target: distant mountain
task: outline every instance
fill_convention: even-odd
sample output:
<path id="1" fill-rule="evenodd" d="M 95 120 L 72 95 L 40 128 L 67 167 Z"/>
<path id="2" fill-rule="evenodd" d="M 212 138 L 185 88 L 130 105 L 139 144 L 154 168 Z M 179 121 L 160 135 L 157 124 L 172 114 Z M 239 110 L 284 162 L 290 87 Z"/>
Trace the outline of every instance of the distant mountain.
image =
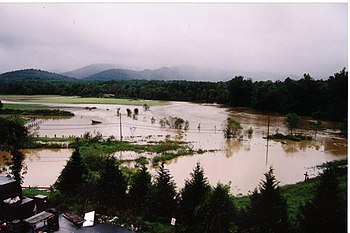
<path id="1" fill-rule="evenodd" d="M 100 81 L 119 80 L 125 80 L 136 79 L 140 79 L 140 71 L 137 71 L 125 69 L 112 69 L 104 71 L 103 71 L 85 78 L 82 80 L 93 81 L 97 80 Z"/>
<path id="2" fill-rule="evenodd" d="M 83 80 L 98 80 L 102 81 L 113 80 L 124 80 L 135 79 L 158 80 L 177 80 L 200 81 L 219 81 L 226 80 L 231 76 L 226 72 L 211 70 L 207 69 L 207 70 L 200 69 L 194 66 L 177 66 L 173 67 L 163 67 L 155 70 L 147 69 L 141 71 L 137 71 L 128 69 L 113 69 L 107 70 L 87 77 Z"/>
<path id="3" fill-rule="evenodd" d="M 70 81 L 76 81 L 76 79 L 64 76 L 59 74 L 53 73 L 47 71 L 43 71 L 38 69 L 26 69 L 24 70 L 20 70 L 8 72 L 4 73 L 0 75 L 0 81 L 11 82 L 32 81 L 49 81 L 53 82 Z"/>
<path id="4" fill-rule="evenodd" d="M 78 79 L 82 79 L 93 75 L 107 70 L 119 68 L 117 65 L 109 64 L 90 64 L 92 65 L 85 66 L 81 68 L 74 70 L 68 72 L 62 73 L 62 75 L 75 78 Z"/>

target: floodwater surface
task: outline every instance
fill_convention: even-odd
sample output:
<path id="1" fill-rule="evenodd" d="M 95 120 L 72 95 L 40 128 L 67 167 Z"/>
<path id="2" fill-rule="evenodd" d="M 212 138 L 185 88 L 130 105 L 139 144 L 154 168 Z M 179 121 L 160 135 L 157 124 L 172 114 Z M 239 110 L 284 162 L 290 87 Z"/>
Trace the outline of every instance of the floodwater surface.
<path id="1" fill-rule="evenodd" d="M 168 102 L 171 104 L 159 106 L 152 106 L 147 112 L 141 106 L 123 105 L 91 104 L 56 104 L 65 107 L 76 115 L 69 119 L 61 117 L 37 119 L 38 123 L 35 133 L 40 136 L 57 137 L 80 136 L 87 132 L 94 134 L 98 132 L 106 138 L 112 136 L 116 138 L 144 143 L 148 140 L 157 141 L 168 139 L 188 141 L 196 150 L 201 149 L 207 152 L 197 155 L 179 157 L 165 163 L 179 188 L 183 187 L 185 180 L 190 178 L 190 174 L 198 161 L 200 162 L 211 185 L 215 185 L 219 182 L 226 184 L 230 182 L 232 194 L 246 194 L 254 189 L 264 177 L 264 173 L 271 167 L 275 170 L 276 178 L 283 184 L 290 184 L 303 180 L 306 171 L 312 176 L 316 175 L 319 171 L 314 167 L 327 161 L 347 158 L 347 140 L 338 137 L 334 133 L 338 126 L 335 122 L 323 122 L 329 129 L 322 132 L 317 132 L 316 137 L 311 141 L 296 142 L 284 141 L 269 141 L 268 146 L 266 141 L 268 116 L 254 112 L 223 108 L 218 105 L 210 105 L 181 102 Z M 25 186 L 47 186 L 52 185 L 72 153 L 70 149 L 55 150 L 26 150 L 26 161 L 28 172 L 24 182 Z M 222 131 L 223 123 L 228 115 L 240 121 L 243 128 L 240 139 L 225 139 Z M 159 120 L 170 116 L 182 118 L 189 121 L 189 129 L 185 131 L 163 128 L 159 125 Z M 276 132 L 287 133 L 287 129 L 283 125 L 283 116 L 270 116 L 270 135 Z M 132 152 L 119 152 L 114 155 L 119 158 L 129 159 L 139 155 Z M 313 132 L 309 130 L 309 120 L 302 120 L 301 132 L 315 136 Z M 126 108 L 133 110 L 138 107 L 139 113 L 135 118 L 126 116 Z M 120 108 L 121 118 L 117 117 L 117 108 Z M 254 130 L 251 136 L 247 132 L 250 127 Z M 101 122 L 101 124 L 92 124 L 92 120 Z M 96 109 L 89 110 L 85 107 L 96 107 Z M 156 174 L 156 170 L 151 168 L 152 174 Z M 138 156 L 152 157 L 152 155 L 143 155 Z M 153 124 L 151 118 L 155 119 Z"/>

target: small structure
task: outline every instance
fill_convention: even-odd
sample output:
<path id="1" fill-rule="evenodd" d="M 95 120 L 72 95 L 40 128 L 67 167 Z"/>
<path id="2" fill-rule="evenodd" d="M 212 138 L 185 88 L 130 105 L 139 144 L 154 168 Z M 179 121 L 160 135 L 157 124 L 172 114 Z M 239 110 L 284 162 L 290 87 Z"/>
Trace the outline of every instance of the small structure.
<path id="1" fill-rule="evenodd" d="M 11 221 L 17 219 L 23 219 L 28 217 L 32 215 L 33 213 L 35 203 L 33 199 L 25 197 L 23 197 L 22 193 L 22 189 L 19 183 L 15 180 L 5 176 L 0 176 L 0 218 L 5 219 Z"/>
<path id="2" fill-rule="evenodd" d="M 41 211 L 47 209 L 48 207 L 48 197 L 45 195 L 39 195 L 41 194 L 34 196 L 35 203 L 36 205 L 36 209 L 37 211 Z"/>
<path id="3" fill-rule="evenodd" d="M 103 94 L 102 97 L 105 98 L 114 98 L 115 96 L 115 94 L 107 93 L 108 94 Z"/>
<path id="4" fill-rule="evenodd" d="M 81 226 L 84 222 L 86 220 L 77 214 L 73 212 L 66 212 L 68 213 L 64 213 L 63 216 L 65 218 L 71 222 L 75 225 L 77 226 Z"/>
<path id="5" fill-rule="evenodd" d="M 43 222 L 45 226 L 46 225 L 47 225 L 48 220 L 54 218 L 54 214 L 44 211 L 43 211 L 39 213 L 26 219 L 24 219 L 24 222 L 30 226 L 32 230 L 33 233 L 35 232 L 36 225 Z"/>

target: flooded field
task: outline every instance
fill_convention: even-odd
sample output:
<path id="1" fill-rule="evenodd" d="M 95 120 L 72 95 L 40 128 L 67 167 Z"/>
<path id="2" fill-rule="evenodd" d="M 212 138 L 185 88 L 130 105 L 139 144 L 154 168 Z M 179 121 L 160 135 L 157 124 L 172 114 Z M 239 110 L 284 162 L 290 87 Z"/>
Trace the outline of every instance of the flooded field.
<path id="1" fill-rule="evenodd" d="M 347 158 L 347 140 L 336 137 L 334 132 L 339 126 L 332 122 L 323 122 L 329 129 L 323 132 L 319 132 L 314 140 L 301 142 L 277 141 L 269 141 L 268 154 L 265 137 L 267 132 L 267 116 L 253 112 L 237 110 L 229 110 L 216 105 L 204 105 L 182 102 L 171 102 L 167 105 L 153 106 L 146 112 L 142 106 L 99 104 L 57 104 L 49 103 L 45 105 L 65 107 L 76 115 L 71 118 L 46 118 L 34 119 L 38 122 L 37 127 L 33 129 L 38 136 L 59 137 L 80 136 L 87 132 L 94 133 L 99 132 L 105 137 L 113 136 L 118 139 L 122 136 L 124 140 L 135 141 L 139 143 L 144 143 L 149 140 L 155 141 L 164 140 L 168 138 L 190 142 L 194 149 L 211 150 L 200 155 L 180 157 L 168 162 L 166 166 L 174 177 L 178 187 L 183 187 L 185 179 L 190 178 L 190 173 L 198 161 L 202 164 L 210 183 L 214 185 L 218 182 L 231 183 L 231 190 L 233 194 L 244 194 L 254 189 L 270 166 L 274 168 L 277 179 L 283 184 L 295 183 L 304 179 L 303 174 L 307 171 L 311 176 L 316 175 L 315 165 L 332 160 Z M 72 152 L 68 149 L 59 150 L 25 150 L 27 156 L 25 161 L 28 169 L 24 182 L 24 186 L 48 186 L 53 184 Z M 222 130 L 222 123 L 229 115 L 240 121 L 243 128 L 241 139 L 225 139 Z M 189 122 L 189 129 L 185 131 L 163 128 L 159 125 L 159 120 L 170 116 L 183 118 Z M 270 116 L 270 134 L 277 132 L 286 133 L 282 116 Z M 118 152 L 116 156 L 123 159 L 138 155 L 131 152 Z M 313 132 L 308 131 L 308 121 L 304 119 L 300 131 L 314 136 Z M 127 108 L 133 111 L 138 107 L 139 113 L 135 118 L 127 116 Z M 254 134 L 248 135 L 247 130 L 251 127 Z M 120 108 L 121 118 L 117 117 L 117 108 Z M 102 122 L 99 124 L 92 124 L 92 121 Z M 152 174 L 156 171 L 152 169 Z"/>

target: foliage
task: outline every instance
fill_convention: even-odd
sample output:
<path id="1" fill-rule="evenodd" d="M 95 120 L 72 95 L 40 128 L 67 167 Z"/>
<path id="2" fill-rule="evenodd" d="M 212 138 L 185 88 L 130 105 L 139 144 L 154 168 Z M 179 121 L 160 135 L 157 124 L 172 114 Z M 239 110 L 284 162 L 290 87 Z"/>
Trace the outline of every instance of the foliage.
<path id="1" fill-rule="evenodd" d="M 229 193 L 230 187 L 219 183 L 217 185 L 209 195 L 204 203 L 198 211 L 199 218 L 201 218 L 201 224 L 197 226 L 194 232 L 222 233 L 230 232 L 234 232 L 237 230 L 237 226 L 234 223 L 236 219 L 237 211 Z"/>
<path id="2" fill-rule="evenodd" d="M 269 135 L 268 135 L 267 139 L 276 139 L 289 140 L 299 142 L 299 141 L 308 140 L 312 140 L 312 137 L 310 136 L 304 135 L 302 134 L 286 135 L 279 133 L 275 133 L 277 134 Z"/>
<path id="3" fill-rule="evenodd" d="M 281 191 L 278 185 L 278 183 L 273 173 L 273 169 L 271 167 L 268 172 L 264 174 L 266 178 L 260 184 L 259 189 L 255 189 L 251 196 L 250 195 L 251 204 L 247 211 L 247 217 L 246 221 L 248 223 L 246 227 L 249 232 L 272 232 L 279 233 L 288 232 L 290 228 L 287 209 L 287 205 L 286 201 L 281 194 Z"/>
<path id="4" fill-rule="evenodd" d="M 23 119 L 16 116 L 12 116 L 8 117 L 0 117 L 0 150 L 8 151 L 12 156 L 11 160 L 12 160 L 10 167 L 12 177 L 18 182 L 22 183 L 23 176 L 26 172 L 26 167 L 24 164 L 24 155 L 20 149 L 23 148 L 25 144 L 29 141 L 28 130 L 24 125 Z"/>
<path id="5" fill-rule="evenodd" d="M 303 232 L 336 233 L 347 232 L 347 201 L 341 197 L 339 185 L 337 178 L 336 172 L 336 168 L 329 164 L 324 170 L 320 177 L 320 183 L 316 187 L 316 191 L 315 195 L 312 200 L 301 206 L 299 216 L 301 229 Z"/>
<path id="6" fill-rule="evenodd" d="M 149 209 L 148 203 L 149 203 L 151 198 L 152 188 L 151 176 L 147 170 L 147 166 L 143 165 L 141 167 L 131 179 L 130 189 L 129 191 L 130 201 L 132 205 L 136 210 L 139 215 L 144 216 L 147 214 L 147 210 Z"/>
<path id="7" fill-rule="evenodd" d="M 43 116 L 73 116 L 75 115 L 71 112 L 63 110 L 55 109 L 22 109 L 16 109 L 4 108 L 1 112 L 1 114 L 6 115 L 24 115 Z"/>
<path id="8" fill-rule="evenodd" d="M 214 103 L 225 104 L 229 106 L 251 107 L 256 110 L 277 112 L 283 114 L 290 112 L 294 112 L 299 115 L 307 116 L 311 116 L 322 119 L 330 119 L 340 121 L 347 119 L 347 105 L 348 98 L 347 81 L 348 71 L 344 68 L 343 70 L 328 78 L 324 76 L 324 80 L 314 80 L 309 74 L 305 74 L 300 80 L 294 80 L 288 77 L 283 81 L 257 81 L 253 82 L 240 76 L 226 82 L 204 82 L 182 81 L 140 80 L 110 81 L 68 81 L 53 82 L 33 79 L 17 81 L 13 79 L 4 79 L 0 80 L 0 94 L 22 94 L 31 95 L 36 94 L 45 95 L 49 94 L 58 95 L 82 96 L 86 98 L 48 98 L 39 100 L 31 100 L 38 102 L 94 103 L 98 103 L 144 105 L 164 104 L 160 102 L 132 101 L 128 99 L 139 99 L 183 101 Z M 100 96 L 104 93 L 114 93 L 116 98 L 122 98 L 124 99 L 104 98 L 87 98 Z M 35 73 L 30 75 L 35 78 Z"/>
<path id="9" fill-rule="evenodd" d="M 189 233 L 189 231 L 193 232 L 195 227 L 201 224 L 200 220 L 198 217 L 197 212 L 200 206 L 203 205 L 205 200 L 211 189 L 207 179 L 204 175 L 204 170 L 198 162 L 196 166 L 191 174 L 191 180 L 185 180 L 185 186 L 181 189 L 180 194 L 178 216 L 178 221 Z"/>
<path id="10" fill-rule="evenodd" d="M 230 117 L 229 116 L 223 124 L 223 129 L 225 139 L 226 138 L 233 138 L 238 137 L 241 131 L 242 127 L 238 121 Z"/>
<path id="11" fill-rule="evenodd" d="M 165 117 L 161 119 L 160 120 L 159 122 L 162 128 L 166 127 L 167 126 L 171 129 L 175 129 L 182 130 L 180 129 L 188 130 L 189 126 L 189 123 L 186 119 L 186 121 L 183 119 L 179 117 L 175 117 L 169 116 L 170 117 L 166 118 Z"/>
<path id="12" fill-rule="evenodd" d="M 286 116 L 285 120 L 284 118 L 284 123 L 286 127 L 290 130 L 290 135 L 293 135 L 293 130 L 299 126 L 300 120 L 300 116 L 296 115 L 298 114 L 292 113 L 288 113 Z"/>
<path id="13" fill-rule="evenodd" d="M 310 129 L 314 131 L 315 132 L 315 136 L 319 130 L 320 131 L 321 131 L 326 129 L 322 122 L 319 120 L 315 121 L 312 121 L 310 124 Z"/>
<path id="14" fill-rule="evenodd" d="M 73 195 L 71 194 L 77 195 L 81 194 L 83 190 L 81 189 L 84 179 L 84 175 L 85 177 L 88 173 L 88 169 L 80 154 L 79 149 L 80 148 L 76 148 L 74 152 L 72 154 L 66 165 L 62 171 L 55 184 L 55 186 L 62 194 Z"/>
<path id="15" fill-rule="evenodd" d="M 100 173 L 100 178 L 98 181 L 97 188 L 98 192 L 96 197 L 100 204 L 104 206 L 110 208 L 112 204 L 112 206 L 122 207 L 125 202 L 125 198 L 126 193 L 127 183 L 126 179 L 122 173 L 116 161 L 115 157 L 111 156 L 106 156 L 102 161 Z"/>
<path id="16" fill-rule="evenodd" d="M 22 119 L 16 116 L 11 116 L 7 117 L 0 117 L 0 149 L 3 150 L 9 150 L 21 148 L 24 143 L 28 140 L 28 135 L 29 133 L 26 127 L 25 127 Z"/>
<path id="17" fill-rule="evenodd" d="M 152 195 L 150 214 L 151 214 L 151 219 L 154 219 L 164 223 L 168 223 L 175 213 L 176 208 L 177 204 L 176 195 L 176 186 L 171 175 L 170 176 L 169 170 L 164 168 L 164 164 L 163 162 L 157 172 L 155 179 L 154 187 Z"/>

